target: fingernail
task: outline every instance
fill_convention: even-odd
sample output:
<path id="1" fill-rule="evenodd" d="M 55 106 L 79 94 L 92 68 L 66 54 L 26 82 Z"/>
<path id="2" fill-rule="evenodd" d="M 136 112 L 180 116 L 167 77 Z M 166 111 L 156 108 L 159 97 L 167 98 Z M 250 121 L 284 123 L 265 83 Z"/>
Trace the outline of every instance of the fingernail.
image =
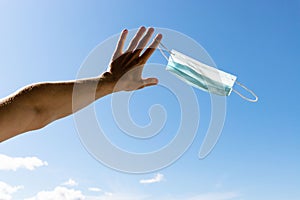
<path id="1" fill-rule="evenodd" d="M 162 34 L 158 34 L 157 37 L 157 39 L 162 39 L 163 35 L 162 37 Z"/>
<path id="2" fill-rule="evenodd" d="M 151 27 L 150 26 L 149 31 L 153 32 L 151 31 L 154 31 L 154 29 L 155 28 Z"/>
<path id="3" fill-rule="evenodd" d="M 158 79 L 154 79 L 151 81 L 153 84 L 157 84 L 158 83 Z"/>

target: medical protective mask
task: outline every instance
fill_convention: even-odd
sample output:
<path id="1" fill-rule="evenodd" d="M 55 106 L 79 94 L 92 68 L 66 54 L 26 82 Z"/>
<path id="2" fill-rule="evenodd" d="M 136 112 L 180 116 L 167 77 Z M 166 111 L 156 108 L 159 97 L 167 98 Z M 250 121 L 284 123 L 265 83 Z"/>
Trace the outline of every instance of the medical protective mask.
<path id="1" fill-rule="evenodd" d="M 163 55 L 168 61 L 166 69 L 171 72 L 183 81 L 192 86 L 211 93 L 223 96 L 229 96 L 232 91 L 236 93 L 243 98 L 248 101 L 252 102 L 256 102 L 259 98 L 253 92 L 240 83 L 236 81 L 237 77 L 233 75 L 220 70 L 200 62 L 179 52 L 175 50 L 168 50 L 164 45 L 160 43 L 159 49 Z M 249 92 L 256 98 L 250 99 L 244 96 L 240 93 L 233 89 L 234 83 L 236 83 Z M 168 59 L 160 47 L 164 48 L 164 50 L 169 52 L 170 55 Z"/>

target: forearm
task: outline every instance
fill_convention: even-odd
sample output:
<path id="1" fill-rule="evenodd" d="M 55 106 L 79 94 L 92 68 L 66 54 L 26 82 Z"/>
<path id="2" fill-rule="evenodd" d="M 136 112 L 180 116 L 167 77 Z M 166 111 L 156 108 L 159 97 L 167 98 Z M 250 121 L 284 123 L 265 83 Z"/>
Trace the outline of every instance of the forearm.
<path id="1" fill-rule="evenodd" d="M 83 108 L 98 99 L 104 96 L 112 93 L 113 89 L 113 84 L 105 78 L 102 77 L 98 78 L 94 78 L 84 79 L 73 81 L 60 82 L 42 83 L 37 91 L 35 96 L 39 99 L 38 104 L 36 102 L 35 104 L 38 109 L 47 116 L 47 118 L 51 121 L 67 116 Z"/>
<path id="2" fill-rule="evenodd" d="M 24 132 L 41 128 L 55 120 L 65 117 L 81 109 L 96 100 L 108 94 L 112 93 L 113 89 L 113 83 L 102 76 L 100 77 L 73 81 L 57 82 L 48 82 L 33 84 L 20 90 L 8 97 L 0 101 L 0 141 L 3 141 L 9 138 Z M 73 101 L 73 90 L 75 87 L 74 94 L 75 101 Z"/>

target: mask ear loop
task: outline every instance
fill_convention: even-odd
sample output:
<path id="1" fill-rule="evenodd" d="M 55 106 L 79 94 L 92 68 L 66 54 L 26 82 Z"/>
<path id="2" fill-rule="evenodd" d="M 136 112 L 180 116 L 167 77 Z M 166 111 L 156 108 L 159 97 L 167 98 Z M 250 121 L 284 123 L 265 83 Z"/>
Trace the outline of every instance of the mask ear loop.
<path id="1" fill-rule="evenodd" d="M 258 101 L 258 97 L 253 91 L 249 89 L 244 85 L 237 81 L 236 82 L 237 84 L 250 93 L 251 93 L 251 95 L 255 97 L 255 99 L 251 99 L 246 97 L 239 92 L 233 89 L 231 90 L 234 92 L 244 99 L 250 102 L 256 102 Z"/>
<path id="2" fill-rule="evenodd" d="M 175 54 L 173 53 L 164 45 L 160 42 L 158 46 L 159 51 L 160 51 L 164 58 L 168 61 L 169 59 L 168 58 L 164 52 L 164 51 L 168 52 L 171 56 Z"/>

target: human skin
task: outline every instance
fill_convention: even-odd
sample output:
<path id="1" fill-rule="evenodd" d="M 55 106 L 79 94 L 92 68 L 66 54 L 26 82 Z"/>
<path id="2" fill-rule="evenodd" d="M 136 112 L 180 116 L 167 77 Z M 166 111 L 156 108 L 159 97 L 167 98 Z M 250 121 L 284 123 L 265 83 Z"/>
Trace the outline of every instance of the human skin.
<path id="1" fill-rule="evenodd" d="M 72 114 L 77 111 L 85 107 L 98 99 L 114 92 L 123 91 L 131 91 L 158 84 L 157 78 L 142 78 L 143 66 L 154 52 L 162 38 L 161 34 L 157 35 L 147 49 L 146 46 L 153 34 L 154 28 L 149 28 L 141 27 L 131 41 L 127 49 L 123 50 L 128 32 L 125 28 L 122 32 L 109 66 L 107 70 L 97 77 L 77 80 L 35 83 L 24 87 L 12 94 L 0 100 L 0 143 L 19 134 L 42 128 L 52 122 Z M 75 83 L 80 89 L 80 95 L 76 95 L 76 106 L 74 107 L 72 99 L 73 95 L 73 90 Z M 91 92 L 93 92 L 96 84 L 96 89 L 95 98 L 88 98 Z"/>

